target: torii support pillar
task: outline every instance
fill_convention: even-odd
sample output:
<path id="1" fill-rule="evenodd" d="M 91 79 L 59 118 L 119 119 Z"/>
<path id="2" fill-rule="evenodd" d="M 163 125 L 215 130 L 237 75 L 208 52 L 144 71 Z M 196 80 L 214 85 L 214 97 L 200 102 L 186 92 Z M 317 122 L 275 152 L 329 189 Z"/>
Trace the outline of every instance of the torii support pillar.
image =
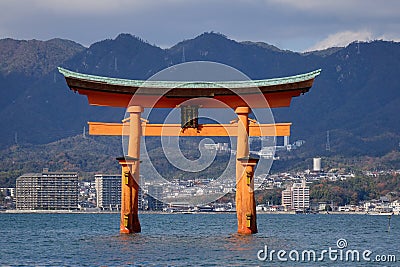
<path id="1" fill-rule="evenodd" d="M 144 109 L 140 106 L 129 106 L 126 111 L 130 114 L 129 119 L 130 122 L 129 127 L 129 133 L 128 156 L 118 159 L 122 167 L 121 214 L 120 229 L 120 233 L 128 234 L 141 232 L 141 228 L 138 213 L 139 180 L 140 178 L 140 141 L 142 133 L 141 118 L 141 114 Z"/>
<path id="2" fill-rule="evenodd" d="M 120 233 L 127 234 L 141 232 L 141 228 L 138 215 L 138 199 L 139 185 L 138 181 L 134 178 L 135 174 L 130 171 L 140 163 L 139 159 L 127 156 L 123 157 L 117 159 L 120 164 L 122 169 L 121 190 L 121 205 L 120 228 Z"/>
<path id="3" fill-rule="evenodd" d="M 238 233 L 243 234 L 253 234 L 258 232 L 257 228 L 256 211 L 256 206 L 254 194 L 254 170 L 259 158 L 246 157 L 238 159 L 244 170 L 241 179 L 238 181 L 236 194 L 240 191 L 239 195 L 241 195 L 240 208 L 236 207 L 238 212 Z"/>
<path id="4" fill-rule="evenodd" d="M 238 233 L 243 234 L 252 234 L 257 233 L 256 214 L 254 192 L 254 183 L 247 184 L 246 170 L 248 170 L 248 166 L 254 169 L 255 164 L 245 163 L 244 165 L 242 159 L 249 159 L 249 145 L 248 141 L 249 133 L 249 125 L 248 116 L 251 111 L 250 107 L 237 107 L 234 112 L 238 115 L 237 134 L 237 151 L 236 156 L 237 160 L 236 165 L 236 208 L 238 224 Z"/>

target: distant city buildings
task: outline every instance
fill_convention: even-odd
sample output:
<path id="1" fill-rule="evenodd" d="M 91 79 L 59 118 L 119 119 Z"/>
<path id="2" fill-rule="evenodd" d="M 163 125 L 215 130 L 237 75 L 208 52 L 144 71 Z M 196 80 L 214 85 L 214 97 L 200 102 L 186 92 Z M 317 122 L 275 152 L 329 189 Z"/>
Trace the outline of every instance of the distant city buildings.
<path id="1" fill-rule="evenodd" d="M 16 209 L 23 210 L 73 210 L 78 209 L 83 211 L 96 212 L 101 210 L 110 211 L 116 211 L 120 209 L 121 193 L 121 175 L 97 174 L 91 179 L 84 181 L 78 181 L 78 175 L 74 172 L 50 172 L 45 168 L 42 173 L 24 174 L 17 179 L 16 188 L 0 188 L 0 211 Z M 267 190 L 277 188 L 286 188 L 282 193 L 282 205 L 271 203 L 258 203 L 257 210 L 266 212 L 285 211 L 292 212 L 296 211 L 317 212 L 361 212 L 372 214 L 400 214 L 400 203 L 395 191 L 379 199 L 372 199 L 350 205 L 349 203 L 319 202 L 310 203 L 310 189 L 305 183 L 309 184 L 323 180 L 328 182 L 343 181 L 353 179 L 356 175 L 343 169 L 332 168 L 325 171 L 321 166 L 321 158 L 314 158 L 309 170 L 290 172 L 284 172 L 273 174 L 264 173 L 254 176 L 254 180 L 257 190 Z M 139 209 L 160 211 L 164 209 L 172 212 L 185 210 L 196 211 L 203 211 L 212 209 L 216 211 L 233 210 L 235 205 L 228 206 L 224 203 L 214 203 L 207 207 L 194 207 L 182 202 L 184 198 L 198 197 L 208 194 L 214 194 L 233 193 L 235 188 L 235 180 L 216 179 L 212 177 L 197 179 L 173 179 L 168 182 L 158 182 L 142 177 L 139 192 Z M 400 175 L 400 170 L 380 170 L 378 171 L 365 171 L 363 175 L 375 177 L 389 175 Z M 217 145 L 213 149 L 227 146 Z M 165 203 L 176 203 L 171 206 Z"/>
<path id="2" fill-rule="evenodd" d="M 282 205 L 284 206 L 285 210 L 300 210 L 304 211 L 310 208 L 310 195 L 309 188 L 310 187 L 306 186 L 306 180 L 303 180 L 302 183 L 295 183 L 290 187 L 282 191 Z"/>
<path id="3" fill-rule="evenodd" d="M 15 209 L 15 188 L 0 188 L 0 210 L 9 209 Z"/>
<path id="4" fill-rule="evenodd" d="M 12 197 L 13 199 L 15 196 L 15 188 L 0 188 L 0 191 L 3 195 Z"/>
<path id="5" fill-rule="evenodd" d="M 227 143 L 215 143 L 210 144 L 204 144 L 204 148 L 208 150 L 214 150 L 220 153 L 229 153 L 230 151 L 229 144 Z"/>
<path id="6" fill-rule="evenodd" d="M 163 206 L 164 206 L 163 202 L 161 200 L 163 196 L 163 186 L 157 185 L 150 185 L 148 186 L 147 203 L 147 208 L 150 210 L 159 210 L 159 211 L 163 210 Z"/>
<path id="7" fill-rule="evenodd" d="M 16 208 L 23 210 L 73 210 L 78 209 L 78 174 L 75 172 L 49 172 L 48 169 L 44 169 L 42 173 L 35 173 L 25 174 L 16 179 Z"/>
<path id="8" fill-rule="evenodd" d="M 305 141 L 303 140 L 298 140 L 291 144 L 290 144 L 289 140 L 289 136 L 283 136 L 283 138 L 277 138 L 273 141 L 268 139 L 268 137 L 249 137 L 250 143 L 250 153 L 258 155 L 263 158 L 268 158 L 276 160 L 279 160 L 279 157 L 275 156 L 276 151 L 289 151 L 295 150 L 304 145 Z"/>

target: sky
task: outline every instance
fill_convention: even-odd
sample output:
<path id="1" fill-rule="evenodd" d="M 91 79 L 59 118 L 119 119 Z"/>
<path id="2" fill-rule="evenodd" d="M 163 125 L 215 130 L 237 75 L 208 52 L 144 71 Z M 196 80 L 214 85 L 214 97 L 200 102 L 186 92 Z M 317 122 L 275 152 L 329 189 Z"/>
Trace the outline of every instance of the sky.
<path id="1" fill-rule="evenodd" d="M 400 1 L 396 0 L 379 1 L 375 0 L 22 0 L 0 0 L 0 38 L 48 40 L 54 38 L 60 38 L 72 40 L 86 46 L 105 39 L 114 39 L 119 33 L 130 33 L 162 48 L 168 48 L 181 41 L 194 38 L 202 33 L 211 31 L 221 33 L 236 41 L 259 41 L 274 45 L 281 49 L 286 49 L 299 52 L 324 49 L 335 46 L 344 46 L 353 41 L 369 41 L 378 39 L 400 41 Z"/>

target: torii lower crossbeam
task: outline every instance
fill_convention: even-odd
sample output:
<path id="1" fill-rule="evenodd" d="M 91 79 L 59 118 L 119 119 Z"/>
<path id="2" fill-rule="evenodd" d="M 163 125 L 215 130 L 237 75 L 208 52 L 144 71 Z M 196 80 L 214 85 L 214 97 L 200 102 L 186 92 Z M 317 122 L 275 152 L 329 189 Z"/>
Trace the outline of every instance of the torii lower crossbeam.
<path id="1" fill-rule="evenodd" d="M 198 128 L 190 128 L 182 129 L 180 124 L 151 124 L 144 122 L 141 123 L 142 129 L 142 136 L 218 136 L 237 136 L 238 127 L 237 123 L 227 124 L 200 124 Z M 113 123 L 93 122 L 89 122 L 89 134 L 92 135 L 120 136 L 124 135 L 129 136 L 129 131 L 130 123 Z M 249 136 L 290 136 L 290 129 L 291 123 L 264 124 L 250 123 L 249 126 Z"/>

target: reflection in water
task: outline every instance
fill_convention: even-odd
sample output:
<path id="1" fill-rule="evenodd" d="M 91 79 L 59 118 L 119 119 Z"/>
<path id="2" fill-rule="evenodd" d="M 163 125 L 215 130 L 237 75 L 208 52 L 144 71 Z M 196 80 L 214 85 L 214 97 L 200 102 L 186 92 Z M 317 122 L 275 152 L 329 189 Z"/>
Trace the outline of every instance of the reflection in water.
<path id="1" fill-rule="evenodd" d="M 236 233 L 234 233 L 229 236 L 226 241 L 227 241 L 225 245 L 226 250 L 235 251 L 247 251 L 252 249 L 252 245 L 253 245 L 257 238 L 257 236 L 255 235 L 243 235 Z"/>

